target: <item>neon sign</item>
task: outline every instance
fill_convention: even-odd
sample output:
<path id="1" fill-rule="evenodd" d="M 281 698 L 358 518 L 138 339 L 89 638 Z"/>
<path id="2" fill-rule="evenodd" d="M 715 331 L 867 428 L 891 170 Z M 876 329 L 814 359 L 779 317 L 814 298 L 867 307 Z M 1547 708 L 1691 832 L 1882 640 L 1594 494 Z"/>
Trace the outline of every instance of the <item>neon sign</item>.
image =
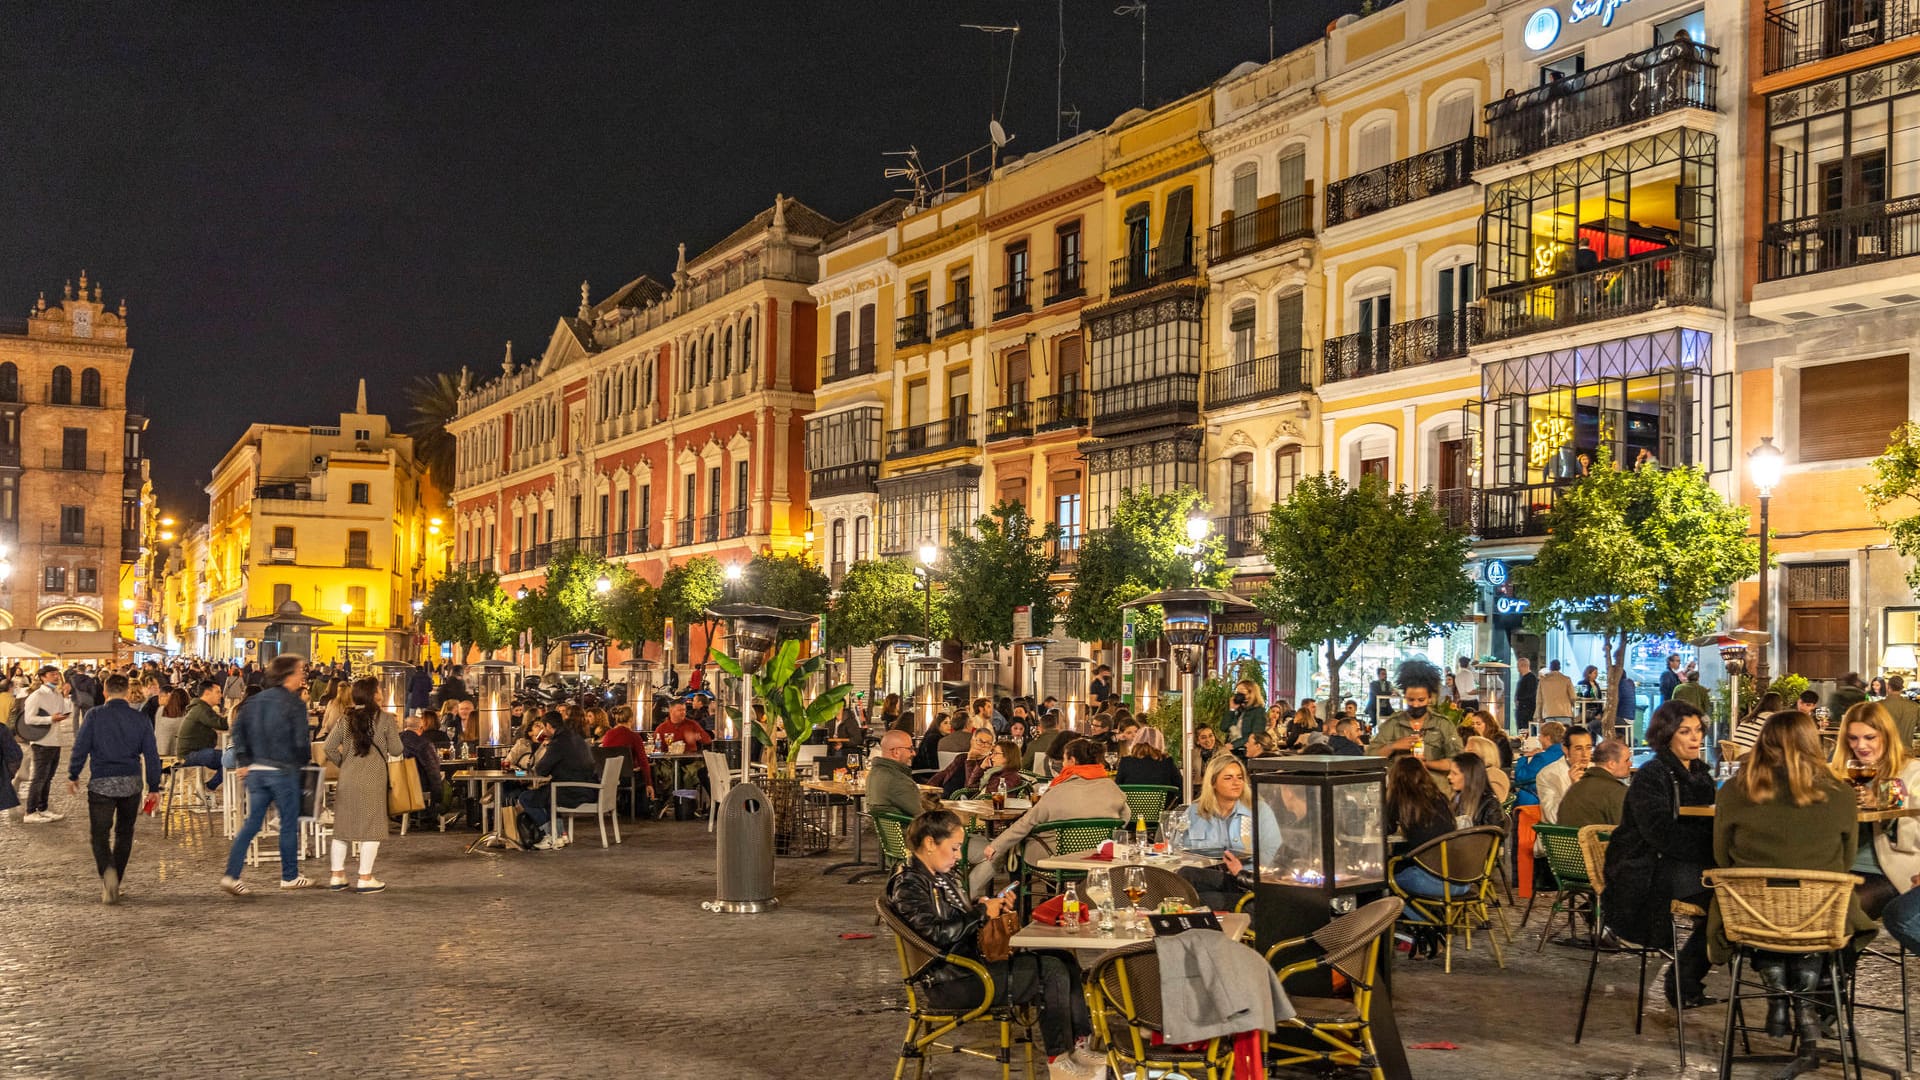
<path id="1" fill-rule="evenodd" d="M 1561 21 L 1558 11 L 1551 7 L 1544 7 L 1537 10 L 1528 18 L 1523 31 L 1523 41 L 1527 48 L 1535 52 L 1547 49 L 1557 40 L 1561 26 Z"/>
<path id="2" fill-rule="evenodd" d="M 1568 22 L 1577 23 L 1596 15 L 1600 16 L 1602 26 L 1611 27 L 1615 13 L 1626 0 L 1570 0 Z"/>
<path id="3" fill-rule="evenodd" d="M 1551 462 L 1562 447 L 1571 442 L 1574 433 L 1571 421 L 1562 416 L 1544 416 L 1531 421 L 1528 457 L 1530 467 L 1539 468 Z"/>

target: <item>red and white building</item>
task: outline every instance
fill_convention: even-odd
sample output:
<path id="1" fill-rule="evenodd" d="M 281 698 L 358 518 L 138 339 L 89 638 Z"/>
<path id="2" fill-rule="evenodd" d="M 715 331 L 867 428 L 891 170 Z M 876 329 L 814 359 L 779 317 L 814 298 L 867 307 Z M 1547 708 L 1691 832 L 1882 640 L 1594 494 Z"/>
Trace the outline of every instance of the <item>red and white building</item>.
<path id="1" fill-rule="evenodd" d="M 705 252 L 689 260 L 682 244 L 670 286 L 643 275 L 594 304 L 583 282 L 578 312 L 558 321 L 543 356 L 516 365 L 510 344 L 499 376 L 480 384 L 464 371 L 460 407 L 448 430 L 456 439 L 455 564 L 496 570 L 508 592 L 541 585 L 549 560 L 577 546 L 603 554 L 657 585 L 668 567 L 702 554 L 742 565 L 759 553 L 798 553 L 808 549 L 803 420 L 812 407 L 816 376 L 814 303 L 808 287 L 817 280 L 817 253 L 837 224 L 793 199 L 784 198 Z M 697 625 L 677 633 L 676 663 L 701 652 Z"/>

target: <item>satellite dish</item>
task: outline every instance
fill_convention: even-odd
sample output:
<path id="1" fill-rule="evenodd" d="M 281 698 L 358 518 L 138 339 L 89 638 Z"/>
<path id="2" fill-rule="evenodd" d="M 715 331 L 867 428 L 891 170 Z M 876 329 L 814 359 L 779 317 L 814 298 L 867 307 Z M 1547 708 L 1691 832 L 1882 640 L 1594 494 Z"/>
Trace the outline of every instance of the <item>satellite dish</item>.
<path id="1" fill-rule="evenodd" d="M 1001 123 L 997 120 L 990 120 L 990 136 L 995 149 L 1002 149 L 1011 141 L 1012 137 L 1005 130 Z"/>

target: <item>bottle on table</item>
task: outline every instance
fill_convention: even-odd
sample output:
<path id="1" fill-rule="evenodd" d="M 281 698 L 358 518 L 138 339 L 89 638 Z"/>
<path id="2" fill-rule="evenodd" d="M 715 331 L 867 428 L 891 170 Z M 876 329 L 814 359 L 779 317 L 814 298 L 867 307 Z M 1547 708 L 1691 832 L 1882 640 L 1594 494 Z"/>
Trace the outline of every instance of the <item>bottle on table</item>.
<path id="1" fill-rule="evenodd" d="M 1063 894 L 1062 915 L 1062 925 L 1069 934 L 1078 934 L 1080 929 L 1082 905 L 1076 884 L 1068 883 Z"/>

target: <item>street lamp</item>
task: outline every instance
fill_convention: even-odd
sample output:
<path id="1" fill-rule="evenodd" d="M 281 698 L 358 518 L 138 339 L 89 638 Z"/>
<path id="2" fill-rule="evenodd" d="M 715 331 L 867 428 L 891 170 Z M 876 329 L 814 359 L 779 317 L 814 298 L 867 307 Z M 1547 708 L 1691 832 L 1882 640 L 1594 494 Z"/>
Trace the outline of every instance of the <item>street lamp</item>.
<path id="1" fill-rule="evenodd" d="M 1771 436 L 1763 436 L 1759 444 L 1747 456 L 1749 476 L 1758 491 L 1759 505 L 1759 590 L 1756 614 L 1759 631 L 1770 632 L 1769 508 L 1773 489 L 1780 481 L 1784 465 L 1784 454 L 1773 442 Z M 1764 691 L 1766 683 L 1770 645 L 1759 647 L 1756 668 L 1756 691 Z"/>
<path id="2" fill-rule="evenodd" d="M 595 581 L 595 589 L 597 593 L 603 596 L 609 593 L 612 587 L 612 583 L 610 579 L 607 575 L 603 574 Z"/>
<path id="3" fill-rule="evenodd" d="M 354 607 L 351 603 L 343 603 L 340 608 L 342 615 L 344 631 L 344 641 L 343 650 L 345 654 L 345 660 L 348 674 L 352 673 L 351 640 L 351 624 L 350 617 Z"/>
<path id="4" fill-rule="evenodd" d="M 725 581 L 724 592 L 727 600 L 732 601 L 735 593 L 735 584 L 743 578 L 743 568 L 737 563 L 728 563 L 725 567 L 723 573 Z"/>
<path id="5" fill-rule="evenodd" d="M 1121 606 L 1136 608 L 1159 604 L 1163 614 L 1163 633 L 1171 646 L 1175 664 L 1183 677 L 1181 686 L 1182 722 L 1181 764 L 1184 796 L 1191 798 L 1193 793 L 1194 733 L 1193 701 L 1195 694 L 1196 674 L 1204 659 L 1206 644 L 1212 633 L 1211 622 L 1213 610 L 1217 605 L 1224 610 L 1250 610 L 1252 605 L 1233 593 L 1212 589 L 1186 588 L 1164 590 L 1141 597 Z M 1195 533 L 1189 520 L 1189 536 Z"/>
<path id="6" fill-rule="evenodd" d="M 1203 544 L 1211 530 L 1211 522 L 1206 518 L 1196 514 L 1185 521 L 1185 532 L 1188 542 L 1185 546 L 1176 547 L 1177 553 L 1192 555 L 1191 570 L 1192 574 L 1189 583 L 1198 578 L 1204 567 L 1200 554 Z"/>
<path id="7" fill-rule="evenodd" d="M 925 592 L 924 605 L 924 621 L 923 632 L 931 640 L 931 599 L 933 579 L 933 568 L 938 558 L 938 549 L 932 542 L 921 544 L 918 551 L 919 559 L 922 566 Z"/>

